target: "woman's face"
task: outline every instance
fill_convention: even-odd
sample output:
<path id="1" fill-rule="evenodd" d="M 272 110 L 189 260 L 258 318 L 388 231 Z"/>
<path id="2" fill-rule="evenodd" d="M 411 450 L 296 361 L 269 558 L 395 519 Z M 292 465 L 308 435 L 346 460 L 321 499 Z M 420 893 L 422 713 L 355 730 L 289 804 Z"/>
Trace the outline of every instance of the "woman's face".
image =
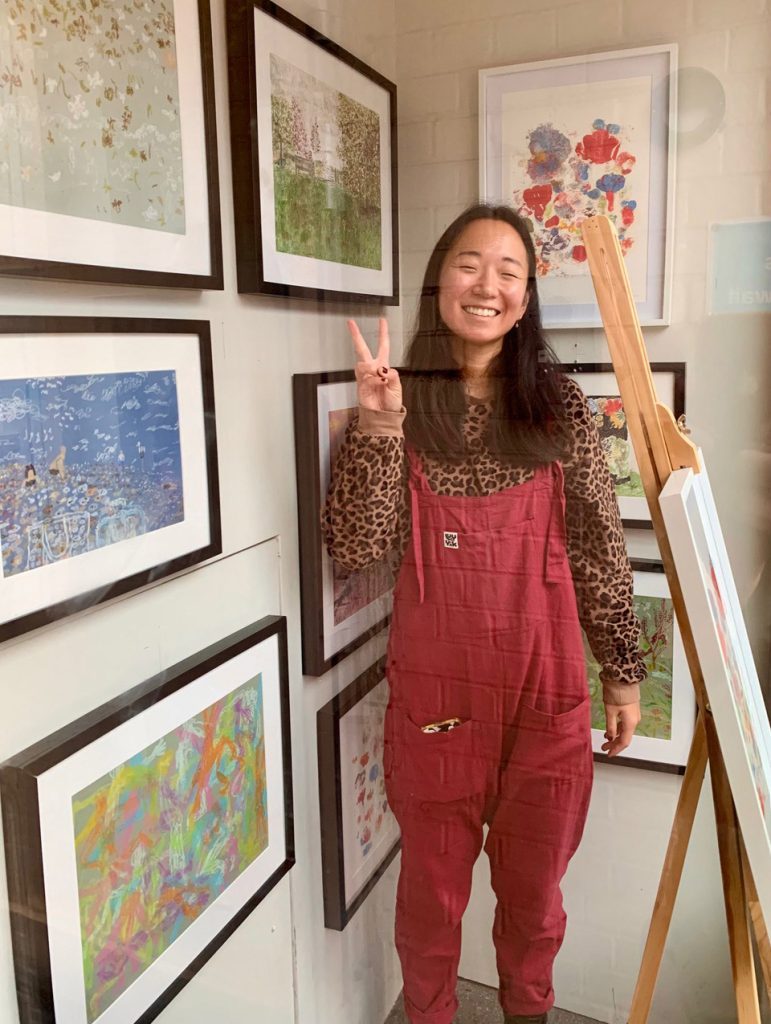
<path id="1" fill-rule="evenodd" d="M 465 227 L 446 256 L 439 276 L 439 311 L 444 324 L 458 338 L 469 345 L 494 345 L 501 342 L 505 334 L 521 319 L 527 304 L 528 266 L 525 245 L 516 230 L 503 220 L 476 220 Z"/>

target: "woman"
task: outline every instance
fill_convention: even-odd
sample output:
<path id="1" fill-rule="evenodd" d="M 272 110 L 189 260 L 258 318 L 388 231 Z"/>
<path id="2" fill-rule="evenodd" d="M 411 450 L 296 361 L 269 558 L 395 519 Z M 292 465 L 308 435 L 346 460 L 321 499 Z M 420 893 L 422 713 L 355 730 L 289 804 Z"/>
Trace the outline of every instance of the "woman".
<path id="1" fill-rule="evenodd" d="M 462 916 L 469 897 L 473 865 L 481 849 L 484 825 L 497 906 L 493 932 L 504 1015 L 509 1024 L 545 1022 L 553 1001 L 552 966 L 566 928 L 559 884 L 583 832 L 592 781 L 590 711 L 581 624 L 601 665 L 607 726 L 605 751 L 613 757 L 628 745 L 640 718 L 639 683 L 646 675 L 638 648 L 639 627 L 632 608 L 632 578 L 613 488 L 590 409 L 577 384 L 559 375 L 542 333 L 535 277 L 535 252 L 526 224 L 507 207 L 474 206 L 444 232 L 427 265 L 415 334 L 407 352 L 404 382 L 390 365 L 387 326 L 381 319 L 377 358 L 372 357 L 355 323 L 349 322 L 357 357 L 359 412 L 338 458 L 323 519 L 328 551 L 342 565 L 355 570 L 389 556 L 399 563 L 388 653 L 389 705 L 385 723 L 387 795 L 402 830 L 402 861 L 397 897 L 396 942 L 403 970 L 405 1011 L 412 1024 L 450 1024 L 458 1006 L 455 994 Z"/>

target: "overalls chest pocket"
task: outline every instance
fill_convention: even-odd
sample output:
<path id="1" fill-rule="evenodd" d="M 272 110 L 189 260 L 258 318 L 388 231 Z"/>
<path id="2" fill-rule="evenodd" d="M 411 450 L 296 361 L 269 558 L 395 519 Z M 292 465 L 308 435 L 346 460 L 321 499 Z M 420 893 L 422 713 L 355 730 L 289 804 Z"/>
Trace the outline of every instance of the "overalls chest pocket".
<path id="1" fill-rule="evenodd" d="M 500 569 L 502 548 L 510 553 L 512 548 L 525 547 L 532 537 L 535 518 L 533 503 L 524 501 L 500 512 L 490 511 L 472 516 L 456 513 L 451 505 L 440 510 L 429 509 L 423 514 L 421 524 L 424 558 L 427 564 L 442 572 L 461 569 L 465 571 L 495 571 Z"/>
<path id="2" fill-rule="evenodd" d="M 387 795 L 392 804 L 411 800 L 438 802 L 446 802 L 462 799 L 483 792 L 486 785 L 487 761 L 482 752 L 477 723 L 469 719 L 447 733 L 424 733 L 421 728 L 422 723 L 416 723 L 405 709 L 391 706 L 387 711 L 385 725 L 384 772 Z"/>

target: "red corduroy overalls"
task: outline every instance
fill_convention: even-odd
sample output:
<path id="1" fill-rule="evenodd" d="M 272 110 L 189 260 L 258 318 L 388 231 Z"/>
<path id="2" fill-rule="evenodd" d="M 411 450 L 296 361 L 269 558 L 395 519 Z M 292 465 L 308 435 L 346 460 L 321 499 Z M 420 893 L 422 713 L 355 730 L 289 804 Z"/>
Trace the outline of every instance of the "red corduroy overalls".
<path id="1" fill-rule="evenodd" d="M 497 906 L 493 930 L 503 1010 L 512 1014 L 538 1014 L 553 1005 L 552 964 L 563 939 L 566 919 L 559 884 L 581 837 L 588 809 L 593 771 L 587 677 L 574 589 L 566 551 L 562 466 L 557 462 L 538 468 L 533 479 L 487 497 L 445 497 L 431 491 L 416 454 L 409 452 L 413 534 L 396 585 L 388 655 L 390 699 L 385 726 L 385 774 L 388 797 L 402 830 L 402 853 L 396 912 L 396 943 L 402 965 L 406 1013 L 413 1024 L 450 1024 L 458 1006 L 455 991 L 461 943 L 461 919 L 469 898 L 473 865 L 481 849 L 484 823 L 490 826 L 486 843 Z M 419 726 L 454 716 L 464 723 L 448 733 L 426 734 Z"/>

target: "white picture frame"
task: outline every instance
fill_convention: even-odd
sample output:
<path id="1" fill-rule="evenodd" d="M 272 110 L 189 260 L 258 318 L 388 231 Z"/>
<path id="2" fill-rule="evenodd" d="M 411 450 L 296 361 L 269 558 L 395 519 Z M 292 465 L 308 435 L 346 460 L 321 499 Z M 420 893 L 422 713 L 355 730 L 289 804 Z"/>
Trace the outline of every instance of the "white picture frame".
<path id="1" fill-rule="evenodd" d="M 727 552 L 703 456 L 699 450 L 699 474 L 690 468 L 673 471 L 661 492 L 659 502 L 677 570 L 745 846 L 765 919 L 771 919 L 771 729 Z"/>
<path id="2" fill-rule="evenodd" d="M 674 197 L 677 47 L 674 43 L 484 69 L 479 72 L 479 113 L 480 197 L 485 201 L 514 205 L 532 224 L 538 264 L 538 285 L 545 328 L 602 327 L 580 229 L 580 221 L 593 214 L 606 214 L 616 221 L 641 325 L 666 325 L 670 319 Z"/>

